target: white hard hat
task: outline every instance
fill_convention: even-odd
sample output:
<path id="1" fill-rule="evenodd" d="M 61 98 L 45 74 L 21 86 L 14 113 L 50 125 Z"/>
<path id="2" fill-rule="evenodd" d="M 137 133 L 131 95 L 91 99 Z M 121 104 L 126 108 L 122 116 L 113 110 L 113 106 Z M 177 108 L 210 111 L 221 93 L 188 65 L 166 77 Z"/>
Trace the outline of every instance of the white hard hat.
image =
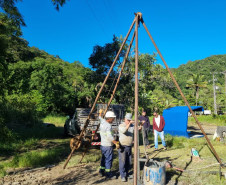
<path id="1" fill-rule="evenodd" d="M 116 116 L 113 111 L 108 111 L 105 116 L 107 118 L 112 118 L 116 117 Z"/>

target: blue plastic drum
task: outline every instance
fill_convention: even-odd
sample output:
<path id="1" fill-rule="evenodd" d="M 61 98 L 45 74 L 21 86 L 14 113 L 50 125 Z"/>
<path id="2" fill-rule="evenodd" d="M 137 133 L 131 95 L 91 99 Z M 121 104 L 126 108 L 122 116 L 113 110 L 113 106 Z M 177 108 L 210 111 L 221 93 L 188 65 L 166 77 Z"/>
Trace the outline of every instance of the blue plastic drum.
<path id="1" fill-rule="evenodd" d="M 144 185 L 165 185 L 166 183 L 166 177 L 165 162 L 161 162 L 153 161 L 154 160 L 150 161 L 144 166 L 144 180 L 143 178 Z"/>

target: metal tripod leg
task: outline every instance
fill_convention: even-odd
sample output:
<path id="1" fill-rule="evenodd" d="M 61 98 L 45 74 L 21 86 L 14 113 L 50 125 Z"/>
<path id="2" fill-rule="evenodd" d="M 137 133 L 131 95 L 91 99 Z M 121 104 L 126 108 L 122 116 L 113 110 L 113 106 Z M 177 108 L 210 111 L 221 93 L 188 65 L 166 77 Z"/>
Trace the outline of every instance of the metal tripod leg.
<path id="1" fill-rule="evenodd" d="M 200 129 L 204 135 L 206 140 L 207 140 L 208 143 L 216 157 L 219 163 L 222 164 L 222 163 L 214 148 L 208 138 L 205 132 L 202 127 L 193 111 L 190 106 L 179 86 L 170 70 L 162 55 L 155 42 L 150 33 L 143 20 L 142 18 L 141 21 L 152 42 L 161 58 L 164 64 L 172 79 L 177 88 L 185 102 L 197 123 Z"/>
<path id="2" fill-rule="evenodd" d="M 138 166 L 138 156 L 139 158 L 137 151 L 139 146 L 137 141 L 139 140 L 138 131 L 138 27 L 139 21 L 142 15 L 141 13 L 137 13 L 135 18 L 136 20 L 136 25 L 135 29 L 136 35 L 135 55 L 135 116 L 134 133 L 134 165 L 133 169 L 134 171 L 133 175 L 134 179 L 133 184 L 136 185 L 137 185 L 138 175 L 138 170 L 137 172 Z"/>

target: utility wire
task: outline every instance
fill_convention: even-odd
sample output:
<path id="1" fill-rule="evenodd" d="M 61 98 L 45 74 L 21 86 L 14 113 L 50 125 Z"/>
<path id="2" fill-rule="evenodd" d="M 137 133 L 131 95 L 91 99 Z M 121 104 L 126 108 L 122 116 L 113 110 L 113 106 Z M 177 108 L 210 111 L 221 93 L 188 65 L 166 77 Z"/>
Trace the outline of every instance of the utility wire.
<path id="1" fill-rule="evenodd" d="M 118 20 L 117 11 L 116 13 L 114 6 L 114 2 L 113 4 L 111 0 L 107 1 L 110 2 L 111 5 L 110 6 L 112 7 L 115 17 L 117 23 L 118 21 L 119 26 L 120 25 L 119 18 Z"/>
<path id="2" fill-rule="evenodd" d="M 114 22 L 109 11 L 105 2 L 105 0 L 103 0 L 106 8 L 109 14 L 115 28 L 118 33 L 119 33 L 119 32 L 116 27 Z"/>
<path id="3" fill-rule="evenodd" d="M 99 16 L 101 21 L 102 21 L 105 28 L 108 28 L 106 29 L 108 33 L 110 28 L 110 33 L 112 31 L 109 26 L 108 24 L 106 27 L 107 22 L 105 21 L 103 17 L 104 17 L 106 16 L 102 16 L 100 12 L 99 10 L 98 12 L 98 9 L 95 4 L 95 2 L 94 2 L 91 0 L 89 1 L 92 2 L 94 8 Z M 96 2 L 96 4 L 97 4 L 97 3 Z M 105 25 L 105 23 L 106 23 L 106 24 Z"/>
<path id="4" fill-rule="evenodd" d="M 99 8 L 101 13 L 103 16 L 101 16 L 105 18 L 104 19 L 105 22 L 112 33 L 114 33 L 114 32 L 109 25 L 107 20 L 106 17 L 107 16 L 104 16 L 104 14 L 101 9 L 99 4 L 98 3 L 96 3 L 98 7 Z M 98 0 L 96 1 L 97 2 L 98 2 Z M 99 1 L 99 2 L 100 2 L 101 1 Z"/>
<path id="5" fill-rule="evenodd" d="M 94 12 L 89 4 L 87 0 L 86 1 L 93 14 L 101 27 L 107 38 L 110 40 L 103 28 L 98 19 Z"/>

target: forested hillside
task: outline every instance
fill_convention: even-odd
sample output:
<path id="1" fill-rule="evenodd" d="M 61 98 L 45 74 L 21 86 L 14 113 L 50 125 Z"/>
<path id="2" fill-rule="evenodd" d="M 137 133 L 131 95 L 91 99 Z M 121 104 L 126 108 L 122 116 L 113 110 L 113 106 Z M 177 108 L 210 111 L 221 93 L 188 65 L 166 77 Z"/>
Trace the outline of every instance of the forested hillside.
<path id="1" fill-rule="evenodd" d="M 178 83 L 183 87 L 185 87 L 187 82 L 187 79 L 191 77 L 191 74 L 197 74 L 204 75 L 206 80 L 208 81 L 213 79 L 213 75 L 209 73 L 216 72 L 221 72 L 226 71 L 226 55 L 214 55 L 201 60 L 191 61 L 189 61 L 185 64 L 180 65 L 178 68 L 172 69 L 180 78 L 178 78 Z M 225 81 L 224 78 L 224 74 L 218 74 L 217 76 L 216 74 L 217 80 L 217 82 L 221 84 L 222 85 L 224 85 Z"/>
<path id="2" fill-rule="evenodd" d="M 170 69 L 175 72 L 178 78 L 178 82 L 183 91 L 186 95 L 188 99 L 191 104 L 195 104 L 195 95 L 197 99 L 197 105 L 200 105 L 207 109 L 213 110 L 213 75 L 210 73 L 219 73 L 214 75 L 215 81 L 215 85 L 218 87 L 216 91 L 217 99 L 217 104 L 218 110 L 225 109 L 225 75 L 220 72 L 226 71 L 226 55 L 214 55 L 201 60 L 189 61 L 185 64 L 180 65 L 178 68 Z M 195 89 L 195 86 L 199 88 Z M 196 90 L 198 91 L 196 95 Z M 191 81 L 193 84 L 192 86 Z"/>

